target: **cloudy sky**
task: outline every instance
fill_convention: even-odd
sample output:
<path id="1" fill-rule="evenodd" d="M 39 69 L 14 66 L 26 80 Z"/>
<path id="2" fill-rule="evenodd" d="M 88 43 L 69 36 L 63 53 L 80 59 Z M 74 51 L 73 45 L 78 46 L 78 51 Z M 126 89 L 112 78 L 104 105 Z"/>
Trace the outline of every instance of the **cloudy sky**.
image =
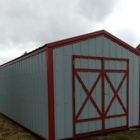
<path id="1" fill-rule="evenodd" d="M 135 48 L 140 42 L 140 20 L 139 16 L 140 10 L 139 6 L 140 2 L 139 0 L 0 0 L 0 65 L 17 57 L 21 55 L 26 51 L 29 52 L 49 42 L 71 37 L 99 30 L 104 29 L 131 45 Z"/>

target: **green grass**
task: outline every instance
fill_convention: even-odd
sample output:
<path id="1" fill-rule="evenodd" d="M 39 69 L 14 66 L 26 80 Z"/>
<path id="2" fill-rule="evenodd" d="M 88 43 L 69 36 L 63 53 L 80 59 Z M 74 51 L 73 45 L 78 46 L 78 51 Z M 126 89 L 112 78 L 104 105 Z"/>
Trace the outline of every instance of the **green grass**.
<path id="1" fill-rule="evenodd" d="M 35 137 L 35 136 L 24 129 L 22 128 L 18 125 L 6 118 L 4 116 L 0 115 L 0 140 L 39 140 L 39 138 Z"/>
<path id="2" fill-rule="evenodd" d="M 77 140 L 140 140 L 140 128 L 138 128 L 134 130 L 126 130 L 120 131 L 109 133 L 108 133 L 101 135 L 96 135 L 91 137 L 87 137 L 79 139 Z"/>

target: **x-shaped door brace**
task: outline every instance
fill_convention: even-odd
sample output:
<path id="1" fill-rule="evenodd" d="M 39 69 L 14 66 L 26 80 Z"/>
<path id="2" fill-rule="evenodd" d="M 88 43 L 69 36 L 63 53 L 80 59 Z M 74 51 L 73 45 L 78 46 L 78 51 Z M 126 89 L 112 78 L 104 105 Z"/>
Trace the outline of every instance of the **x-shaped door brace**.
<path id="1" fill-rule="evenodd" d="M 88 100 L 89 99 L 90 99 L 92 103 L 95 107 L 96 108 L 98 113 L 99 113 L 100 116 L 102 116 L 102 113 L 99 108 L 95 101 L 91 95 L 97 84 L 102 75 L 101 74 L 100 72 L 97 78 L 90 91 L 89 92 L 87 88 L 80 77 L 76 71 L 75 72 L 75 76 L 76 76 L 78 80 L 81 84 L 84 90 L 87 95 L 87 96 L 82 105 L 80 109 L 77 114 L 75 119 L 78 120 L 78 118 L 80 115 L 82 111 Z"/>
<path id="2" fill-rule="evenodd" d="M 92 120 L 97 119 L 95 120 L 100 119 L 101 119 L 101 118 L 103 114 L 99 108 L 95 101 L 91 95 L 100 79 L 102 76 L 101 70 L 92 70 L 93 73 L 94 72 L 99 72 L 99 74 L 95 82 L 90 90 L 91 91 L 89 91 L 80 77 L 78 73 L 78 71 L 80 72 L 80 69 L 78 69 L 76 70 L 75 68 L 74 73 L 77 78 L 79 82 L 82 86 L 84 90 L 87 95 L 87 96 L 79 110 L 75 118 L 75 122 L 76 120 L 78 123 L 78 118 L 80 115 L 88 100 L 90 99 L 92 103 L 97 110 L 98 114 L 99 112 L 100 117 L 95 118 Z M 106 115 L 104 116 L 106 116 L 112 104 L 115 99 L 116 98 L 117 98 L 123 109 L 125 113 L 126 115 L 127 113 L 127 109 L 125 108 L 123 103 L 122 102 L 122 101 L 119 96 L 118 93 L 124 81 L 127 76 L 127 75 L 126 71 L 125 73 L 117 89 L 117 91 L 114 87 L 106 73 L 106 72 L 110 71 L 108 69 L 104 74 L 103 76 L 105 77 L 110 85 L 112 90 L 113 90 L 114 94 L 114 95 L 109 104 L 104 114 Z M 83 72 L 84 70 L 83 68 L 81 71 Z M 88 72 L 87 68 L 85 71 Z M 90 71 L 91 73 L 91 70 L 89 70 Z M 84 119 L 87 120 L 89 119 Z M 120 70 L 119 72 L 121 72 Z"/>
<path id="3" fill-rule="evenodd" d="M 112 104 L 115 99 L 116 98 L 117 98 L 123 109 L 126 114 L 127 114 L 127 109 L 125 108 L 123 103 L 122 102 L 122 101 L 119 96 L 118 93 L 124 81 L 127 76 L 127 73 L 125 73 L 116 91 L 116 89 L 115 89 L 109 78 L 105 72 L 105 77 L 110 85 L 110 86 L 114 93 L 114 95 L 109 104 L 105 112 L 105 116 L 106 116 Z"/>

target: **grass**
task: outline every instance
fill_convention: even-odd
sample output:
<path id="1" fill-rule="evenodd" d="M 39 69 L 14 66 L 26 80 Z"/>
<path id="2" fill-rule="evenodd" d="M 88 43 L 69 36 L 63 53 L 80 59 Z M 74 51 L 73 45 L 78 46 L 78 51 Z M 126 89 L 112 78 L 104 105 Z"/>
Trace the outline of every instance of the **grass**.
<path id="1" fill-rule="evenodd" d="M 40 139 L 29 132 L 13 122 L 6 118 L 0 114 L 0 140 L 42 140 Z M 109 133 L 102 135 L 98 135 L 90 137 L 80 138 L 82 139 L 76 139 L 79 140 L 140 140 L 140 128 L 132 130 L 126 130 L 110 133 Z"/>
<path id="2" fill-rule="evenodd" d="M 18 125 L 6 118 L 0 114 L 0 140 L 38 140 L 40 139 L 36 137 L 32 134 L 28 132 L 24 129 L 22 128 Z"/>
<path id="3" fill-rule="evenodd" d="M 134 130 L 126 130 L 120 131 L 109 133 L 102 135 L 98 136 L 100 135 L 97 135 L 93 137 L 89 137 L 81 139 L 79 140 L 140 140 L 140 128 L 138 128 Z"/>

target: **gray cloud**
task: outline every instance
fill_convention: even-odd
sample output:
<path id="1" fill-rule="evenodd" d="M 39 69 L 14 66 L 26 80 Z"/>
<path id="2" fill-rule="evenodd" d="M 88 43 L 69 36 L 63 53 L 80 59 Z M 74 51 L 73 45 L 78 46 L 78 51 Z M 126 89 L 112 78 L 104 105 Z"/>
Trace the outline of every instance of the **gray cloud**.
<path id="1" fill-rule="evenodd" d="M 108 0 L 107 2 L 103 0 L 90 0 L 86 1 L 82 0 L 52 0 L 13 0 L 11 1 L 7 0 L 3 0 L 5 1 L 0 0 L 1 4 L 0 5 L 0 35 L 1 33 L 0 41 L 0 45 L 1 51 L 5 51 L 9 53 L 11 49 L 16 49 L 22 52 L 31 50 L 41 46 L 48 42 L 65 38 L 93 31 L 96 27 L 99 22 L 103 22 L 112 11 L 120 0 Z M 6 60 L 6 54 L 4 60 Z M 14 58 L 13 54 L 11 58 Z M 17 57 L 17 55 L 14 56 Z"/>
<path id="2" fill-rule="evenodd" d="M 102 21 L 106 19 L 104 18 L 107 18 L 108 15 L 111 14 L 114 9 L 115 5 L 116 7 L 117 5 L 120 1 L 121 0 L 106 0 L 108 1 L 104 0 L 89 0 L 88 2 L 84 0 L 81 0 L 79 3 L 79 5 L 78 10 L 80 14 L 89 20 L 93 20 L 92 21 L 94 20 L 98 22 L 104 22 Z"/>
<path id="3" fill-rule="evenodd" d="M 135 46 L 136 48 L 139 43 L 140 43 L 138 37 L 134 34 L 136 33 L 132 31 L 132 29 L 125 28 L 120 30 L 114 31 L 114 35 L 115 35 L 125 42 L 129 44 L 133 47 L 135 48 Z"/>

